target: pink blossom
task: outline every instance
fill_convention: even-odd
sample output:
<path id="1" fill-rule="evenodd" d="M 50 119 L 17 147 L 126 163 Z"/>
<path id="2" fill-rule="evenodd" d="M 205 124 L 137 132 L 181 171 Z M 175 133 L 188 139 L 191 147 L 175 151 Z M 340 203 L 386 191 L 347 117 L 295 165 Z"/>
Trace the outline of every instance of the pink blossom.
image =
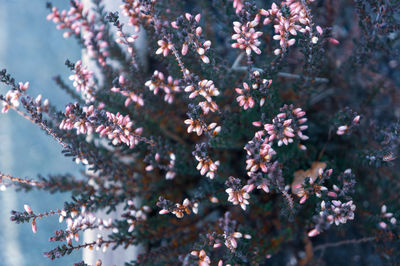
<path id="1" fill-rule="evenodd" d="M 232 48 L 237 48 L 245 50 L 247 55 L 250 55 L 252 51 L 257 54 L 261 54 L 261 50 L 257 47 L 262 43 L 258 39 L 263 33 L 259 31 L 256 32 L 254 28 L 258 25 L 260 18 L 258 14 L 254 19 L 255 20 L 245 23 L 247 24 L 242 25 L 242 23 L 235 21 L 234 23 L 233 21 L 235 34 L 232 35 L 232 39 L 236 41 L 236 42 L 232 44 Z"/>

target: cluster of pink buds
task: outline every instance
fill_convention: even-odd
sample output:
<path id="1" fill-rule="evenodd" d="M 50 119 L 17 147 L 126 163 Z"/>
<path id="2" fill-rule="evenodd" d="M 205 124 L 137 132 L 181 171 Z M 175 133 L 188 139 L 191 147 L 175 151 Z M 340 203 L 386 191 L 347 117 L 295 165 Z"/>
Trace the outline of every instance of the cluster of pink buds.
<path id="1" fill-rule="evenodd" d="M 18 89 L 14 90 L 8 90 L 4 98 L 2 101 L 3 104 L 2 113 L 7 113 L 8 111 L 11 107 L 16 108 L 18 107 L 20 103 L 19 100 L 23 93 L 24 92 L 29 88 L 29 82 L 24 82 L 26 83 L 19 82 L 18 87 Z M 48 106 L 48 100 L 46 100 L 46 106 Z"/>
<path id="2" fill-rule="evenodd" d="M 269 23 L 273 22 L 276 35 L 272 36 L 274 40 L 279 40 L 281 48 L 274 51 L 274 54 L 278 55 L 287 50 L 287 47 L 291 46 L 295 43 L 295 39 L 292 37 L 297 35 L 297 32 L 306 33 L 311 33 L 311 40 L 314 44 L 318 42 L 318 37 L 312 35 L 312 25 L 311 18 L 309 14 L 308 7 L 303 5 L 302 1 L 290 0 L 285 0 L 281 2 L 281 7 L 279 7 L 274 3 L 272 3 L 271 8 L 267 10 L 263 9 L 260 10 L 260 14 L 266 17 L 263 22 L 264 25 L 271 24 Z M 321 27 L 317 27 L 318 34 L 322 34 L 322 30 Z"/>
<path id="3" fill-rule="evenodd" d="M 127 214 L 129 218 L 130 217 L 133 217 L 128 219 L 127 220 L 128 224 L 130 225 L 128 229 L 128 232 L 132 232 L 134 230 L 135 226 L 138 222 L 145 221 L 147 220 L 147 214 L 151 212 L 151 208 L 149 206 L 145 205 L 138 209 L 129 210 Z M 127 205 L 132 207 L 134 205 L 132 200 L 129 200 Z"/>
<path id="4" fill-rule="evenodd" d="M 81 134 L 85 134 L 89 135 L 92 134 L 93 130 L 93 125 L 88 119 L 93 113 L 94 109 L 93 105 L 84 108 L 85 116 L 81 117 L 79 117 L 73 112 L 74 106 L 68 105 L 66 108 L 65 114 L 66 118 L 62 120 L 62 121 L 59 126 L 60 129 L 67 130 L 71 130 L 75 128 L 78 135 Z"/>
<path id="5" fill-rule="evenodd" d="M 228 195 L 228 200 L 230 203 L 231 201 L 233 205 L 240 205 L 240 207 L 244 210 L 246 210 L 246 205 L 249 205 L 249 201 L 248 200 L 250 197 L 249 193 L 248 193 L 250 188 L 252 188 L 248 185 L 246 185 L 241 188 L 231 187 L 225 190 Z"/>
<path id="6" fill-rule="evenodd" d="M 238 14 L 243 8 L 244 4 L 244 0 L 233 0 L 233 7 L 235 10 L 236 14 Z"/>
<path id="7" fill-rule="evenodd" d="M 261 50 L 257 47 L 262 43 L 258 39 L 263 33 L 254 29 L 259 24 L 260 16 L 256 14 L 254 20 L 250 21 L 243 25 L 243 24 L 237 21 L 233 22 L 235 34 L 232 35 L 232 39 L 236 41 L 236 42 L 232 44 L 232 48 L 238 48 L 246 51 L 246 55 L 251 55 L 252 50 L 257 54 L 261 54 Z"/>
<path id="8" fill-rule="evenodd" d="M 197 257 L 199 259 L 198 264 L 200 266 L 209 266 L 211 264 L 211 260 L 210 259 L 207 255 L 205 251 L 203 250 L 197 251 L 195 250 L 190 252 L 191 255 Z"/>
<path id="9" fill-rule="evenodd" d="M 98 62 L 103 66 L 107 65 L 106 64 L 106 59 L 109 55 L 109 53 L 108 49 L 109 45 L 107 41 L 103 40 L 105 26 L 103 24 L 102 26 L 94 32 L 92 31 L 94 30 L 88 31 L 86 32 L 82 35 L 84 40 L 84 44 L 87 49 L 88 54 L 90 57 L 97 58 Z"/>
<path id="10" fill-rule="evenodd" d="M 205 126 L 203 126 L 202 122 L 200 120 L 196 120 L 191 118 L 184 120 L 184 123 L 188 125 L 187 131 L 188 133 L 195 132 L 198 136 L 202 135 Z"/>
<path id="11" fill-rule="evenodd" d="M 144 11 L 149 10 L 151 5 L 154 5 L 156 1 L 154 0 L 143 2 L 145 1 L 135 0 L 124 0 L 124 4 L 120 5 L 120 9 L 122 9 L 122 13 L 123 15 L 128 17 L 129 19 L 129 24 L 134 27 L 135 32 L 139 32 L 140 30 L 140 25 L 141 23 L 148 24 L 154 21 L 153 17 L 149 15 L 146 15 Z"/>
<path id="12" fill-rule="evenodd" d="M 64 209 L 59 212 L 59 222 L 62 223 L 65 219 L 67 227 L 63 233 L 65 235 L 65 239 L 68 245 L 72 245 L 73 238 L 77 243 L 79 240 L 79 232 L 84 231 L 88 229 L 92 229 L 97 228 L 100 230 L 107 229 L 111 229 L 114 233 L 119 232 L 117 228 L 113 227 L 112 219 L 105 220 L 98 218 L 92 213 L 86 211 L 86 207 L 82 206 L 80 214 L 75 210 L 70 213 L 70 217 L 68 217 L 67 213 Z M 56 231 L 56 236 L 49 239 L 52 241 L 56 241 L 60 240 L 59 235 L 60 231 Z"/>
<path id="13" fill-rule="evenodd" d="M 69 79 L 73 81 L 73 85 L 76 89 L 76 90 L 81 92 L 83 97 L 86 101 L 86 103 L 93 102 L 95 99 L 95 95 L 94 97 L 95 91 L 95 84 L 93 78 L 93 72 L 90 71 L 87 67 L 82 65 L 82 61 L 80 59 L 75 65 L 74 70 L 74 74 L 70 75 Z"/>
<path id="14" fill-rule="evenodd" d="M 81 27 L 85 27 L 86 30 L 89 30 L 89 25 L 86 23 L 81 23 L 82 15 L 87 16 L 88 14 L 87 10 L 84 13 L 83 8 L 84 8 L 83 3 L 79 3 L 78 1 L 75 1 L 75 7 L 71 7 L 69 11 L 64 10 L 60 13 L 56 7 L 52 7 L 51 13 L 47 17 L 47 19 L 52 21 L 57 24 L 57 29 L 69 29 L 70 31 L 63 33 L 65 38 L 69 37 L 73 34 L 78 35 L 81 33 Z"/>
<path id="15" fill-rule="evenodd" d="M 268 164 L 276 153 L 269 144 L 263 141 L 256 138 L 248 142 L 248 143 L 244 148 L 246 151 L 248 156 L 246 162 L 247 166 L 246 167 L 247 172 L 248 170 L 248 175 L 251 176 L 256 172 L 260 170 L 265 173 L 269 172 L 268 171 Z"/>
<path id="16" fill-rule="evenodd" d="M 176 93 L 180 92 L 181 89 L 179 85 L 179 81 L 173 79 L 170 75 L 166 80 L 163 73 L 156 70 L 153 74 L 152 79 L 147 81 L 145 84 L 149 89 L 151 92 L 152 90 L 155 95 L 157 95 L 159 90 L 163 90 L 165 94 L 164 99 L 167 103 L 172 103 L 174 99 Z"/>
<path id="17" fill-rule="evenodd" d="M 174 153 L 170 152 L 169 155 L 169 159 L 168 169 L 169 169 L 166 174 L 165 178 L 168 179 L 172 179 L 176 176 L 176 172 L 174 171 L 173 170 L 175 166 L 176 157 Z"/>
<path id="18" fill-rule="evenodd" d="M 178 203 L 177 203 L 174 205 L 176 206 L 171 209 L 163 209 L 159 211 L 159 214 L 165 214 L 170 212 L 174 214 L 177 218 L 183 218 L 185 214 L 189 214 L 193 211 L 194 215 L 198 213 L 198 203 L 196 202 L 191 202 L 189 199 L 185 198 L 182 204 Z"/>
<path id="19" fill-rule="evenodd" d="M 160 168 L 163 169 L 167 171 L 165 176 L 166 180 L 175 178 L 176 174 L 176 173 L 174 170 L 176 158 L 175 154 L 171 152 L 168 152 L 168 158 L 169 160 L 167 165 L 159 165 Z M 154 156 L 154 161 L 158 164 L 160 164 L 161 160 L 161 156 L 160 153 L 157 152 Z M 145 170 L 149 172 L 154 170 L 155 166 L 151 164 L 147 166 L 146 166 Z"/>
<path id="20" fill-rule="evenodd" d="M 230 234 L 223 233 L 225 234 L 223 234 L 225 241 L 225 246 L 231 250 L 232 251 L 234 251 L 237 247 L 237 240 L 235 239 L 239 239 L 243 237 L 243 234 L 239 232 L 234 232 Z"/>
<path id="21" fill-rule="evenodd" d="M 156 43 L 160 46 L 159 47 L 156 51 L 156 54 L 161 54 L 165 57 L 168 56 L 170 50 L 172 50 L 173 46 L 174 45 L 167 40 L 160 40 Z"/>
<path id="22" fill-rule="evenodd" d="M 136 94 L 135 92 L 122 89 L 121 88 L 123 88 L 126 86 L 126 81 L 123 75 L 120 75 L 119 78 L 120 89 L 119 87 L 114 87 L 110 90 L 113 92 L 118 92 L 124 96 L 126 97 L 125 103 L 124 103 L 126 107 L 130 105 L 132 102 L 138 104 L 136 105 L 143 106 L 144 104 L 144 102 L 141 94 Z"/>
<path id="23" fill-rule="evenodd" d="M 2 113 L 7 113 L 10 108 L 17 108 L 20 104 L 19 99 L 21 96 L 22 95 L 20 91 L 16 90 L 8 90 L 2 102 L 3 104 Z"/>
<path id="24" fill-rule="evenodd" d="M 244 89 L 235 88 L 236 92 L 240 95 L 236 99 L 240 106 L 243 107 L 244 110 L 246 110 L 249 108 L 253 108 L 255 104 L 255 102 L 250 94 L 250 88 L 247 83 L 246 84 L 244 81 L 243 86 Z"/>
<path id="25" fill-rule="evenodd" d="M 239 95 L 236 99 L 240 106 L 245 110 L 250 109 L 248 108 L 253 108 L 255 104 L 255 101 L 252 96 L 250 87 L 245 81 L 243 84 L 243 89 L 237 88 L 235 90 Z M 272 80 L 262 79 L 262 84 L 266 87 L 270 87 Z M 253 85 L 252 83 L 252 89 L 256 90 L 260 87 L 258 83 L 254 83 Z M 260 101 L 260 106 L 263 106 L 265 102 L 265 98 L 263 97 Z M 257 71 L 253 72 L 259 74 L 259 72 Z"/>
<path id="26" fill-rule="evenodd" d="M 114 126 L 109 126 L 101 125 L 96 128 L 96 132 L 102 136 L 106 135 L 110 139 L 114 145 L 121 143 L 123 143 L 132 148 L 139 143 L 139 137 L 143 131 L 142 128 L 132 129 L 133 123 L 128 115 L 124 116 L 120 113 L 114 114 L 106 111 L 106 115 L 108 119 Z"/>
<path id="27" fill-rule="evenodd" d="M 116 42 L 121 44 L 130 45 L 130 44 L 135 42 L 135 40 L 140 36 L 136 34 L 129 35 L 129 36 L 125 34 L 120 30 L 118 30 L 117 32 L 117 36 L 120 37 L 116 39 Z M 130 54 L 132 54 L 133 50 L 130 50 Z M 132 47 L 129 48 L 133 49 Z"/>
<path id="28" fill-rule="evenodd" d="M 206 101 L 199 102 L 199 106 L 203 109 L 203 114 L 208 114 L 209 111 L 214 112 L 218 111 L 218 105 L 212 99 L 212 97 L 216 97 L 220 94 L 219 90 L 216 88 L 212 80 L 202 80 L 198 82 L 198 86 L 196 88 L 194 85 L 190 85 L 185 88 L 185 92 L 190 92 L 189 98 L 194 98 L 200 95 L 206 99 Z"/>
<path id="29" fill-rule="evenodd" d="M 116 38 L 116 42 L 125 46 L 132 63 L 134 65 L 136 64 L 135 55 L 135 50 L 133 44 L 138 37 L 139 39 L 139 35 L 137 34 L 133 34 L 129 35 L 124 33 L 122 30 L 122 26 L 119 27 L 121 28 L 117 31 L 116 36 L 117 34 L 118 38 Z"/>
<path id="30" fill-rule="evenodd" d="M 34 102 L 36 109 L 36 110 L 38 113 L 47 112 L 49 108 L 49 100 L 47 99 L 46 98 L 43 102 L 42 99 L 42 95 L 40 94 L 35 98 Z"/>
<path id="31" fill-rule="evenodd" d="M 221 128 L 220 126 L 217 126 L 217 123 L 211 123 L 207 126 L 206 124 L 199 120 L 191 118 L 184 120 L 184 123 L 188 125 L 187 131 L 188 133 L 195 132 L 198 136 L 202 135 L 203 132 L 212 132 L 210 133 L 214 136 L 218 134 L 220 132 Z"/>
<path id="32" fill-rule="evenodd" d="M 171 22 L 171 26 L 176 29 L 180 29 L 185 31 L 185 41 L 182 47 L 181 51 L 182 55 L 186 55 L 190 46 L 194 46 L 193 47 L 198 55 L 199 54 L 202 61 L 206 64 L 210 63 L 209 58 L 204 53 L 209 49 L 211 45 L 211 41 L 207 40 L 202 43 L 201 36 L 203 31 L 201 26 L 199 24 L 201 17 L 200 13 L 194 16 L 186 12 L 184 16 L 187 22 L 187 24 L 184 23 L 184 19 L 181 17 L 176 21 Z"/>
<path id="33" fill-rule="evenodd" d="M 29 82 L 24 82 L 26 83 L 19 82 L 18 87 L 20 91 L 26 91 L 29 87 Z"/>
<path id="34" fill-rule="evenodd" d="M 305 183 L 297 185 L 294 188 L 299 190 L 296 193 L 299 198 L 300 196 L 300 204 L 302 204 L 306 202 L 306 201 L 310 196 L 311 195 L 316 195 L 320 199 L 322 195 L 322 191 L 328 191 L 327 187 L 324 186 L 318 182 L 324 179 L 323 177 L 324 173 L 328 179 L 331 175 L 333 171 L 334 170 L 330 169 L 324 172 L 323 168 L 318 169 L 318 177 L 314 179 L 310 177 Z M 335 192 L 328 192 L 329 197 L 330 196 L 337 196 Z M 338 187 L 334 185 L 334 189 L 335 187 L 337 188 Z"/>
<path id="35" fill-rule="evenodd" d="M 394 225 L 398 222 L 397 221 L 395 217 L 393 217 L 393 213 L 389 212 L 387 212 L 387 207 L 386 205 L 382 205 L 381 210 L 381 219 L 382 219 L 379 223 L 379 227 L 382 229 L 386 229 L 388 228 L 388 224 Z"/>
<path id="36" fill-rule="evenodd" d="M 65 117 L 59 125 L 59 129 L 72 130 L 73 128 L 77 129 L 77 134 L 92 134 L 94 127 L 96 133 L 99 133 L 100 137 L 107 136 L 112 142 L 115 145 L 122 143 L 127 145 L 131 148 L 138 144 L 140 136 L 142 132 L 142 128 L 133 129 L 133 122 L 128 115 L 124 116 L 120 113 L 114 114 L 107 111 L 105 113 L 105 119 L 107 119 L 106 125 L 102 124 L 96 126 L 92 120 L 98 113 L 96 111 L 93 105 L 83 107 L 81 112 L 77 111 L 78 107 L 79 106 L 70 104 L 66 108 Z"/>
<path id="37" fill-rule="evenodd" d="M 348 201 L 344 203 L 339 200 L 333 200 L 328 202 L 322 201 L 321 204 L 321 210 L 319 216 L 324 220 L 330 224 L 334 224 L 337 226 L 341 224 L 345 224 L 349 220 L 354 220 L 354 211 L 356 208 L 352 200 Z M 313 237 L 319 234 L 322 231 L 317 227 L 308 232 L 308 236 Z"/>
<path id="38" fill-rule="evenodd" d="M 331 224 L 334 223 L 338 226 L 341 222 L 343 224 L 347 222 L 347 220 L 353 220 L 354 218 L 354 211 L 357 207 L 354 205 L 352 200 L 345 202 L 347 203 L 342 203 L 341 201 L 337 200 L 332 200 L 331 203 L 331 214 L 326 217 Z M 321 201 L 321 211 L 323 212 L 325 209 L 325 201 Z"/>
<path id="39" fill-rule="evenodd" d="M 309 127 L 307 125 L 303 125 L 308 119 L 304 117 L 306 113 L 300 108 L 294 109 L 292 105 L 285 105 L 280 109 L 281 113 L 280 113 L 273 119 L 271 124 L 265 124 L 264 129 L 268 135 L 268 142 L 277 141 L 278 146 L 287 145 L 293 142 L 293 138 L 297 136 L 301 140 L 306 140 L 309 138 L 301 132 Z M 254 122 L 253 125 L 259 126 L 262 124 L 259 122 Z M 256 135 L 263 135 L 265 132 L 257 132 Z M 306 147 L 301 146 L 302 150 Z"/>
<path id="40" fill-rule="evenodd" d="M 31 225 L 32 231 L 33 233 L 37 233 L 37 226 L 35 217 L 32 221 Z M 32 215 L 30 214 L 33 214 L 33 212 L 30 206 L 26 204 L 24 205 L 24 209 L 28 214 Z"/>
<path id="41" fill-rule="evenodd" d="M 79 240 L 79 232 L 80 230 L 84 230 L 88 228 L 95 227 L 98 225 L 97 222 L 98 221 L 96 217 L 92 214 L 89 214 L 85 215 L 80 215 L 74 219 L 70 217 L 66 219 L 67 228 L 66 228 L 65 232 L 67 235 L 66 240 L 69 245 L 72 245 L 72 241 L 74 238 L 77 243 Z M 64 216 L 59 216 L 62 217 Z"/>
<path id="42" fill-rule="evenodd" d="M 343 135 L 349 133 L 354 126 L 358 125 L 360 119 L 360 115 L 358 115 L 351 121 L 353 122 L 349 125 L 345 125 L 339 126 L 336 132 L 337 135 Z"/>
<path id="43" fill-rule="evenodd" d="M 94 26 L 95 24 L 95 16 L 91 15 L 89 19 L 88 14 L 88 10 L 84 11 L 84 5 L 78 1 L 75 0 L 70 2 L 74 3 L 73 4 L 69 11 L 64 10 L 60 13 L 56 7 L 52 7 L 51 13 L 47 17 L 47 19 L 52 21 L 57 24 L 57 29 L 67 29 L 68 31 L 64 32 L 63 36 L 66 38 L 74 34 L 74 35 L 81 36 L 84 41 L 84 44 L 87 49 L 90 56 L 97 58 L 99 63 L 104 66 L 106 65 L 105 61 L 109 53 L 107 50 L 108 44 L 103 38 L 105 28 L 103 24 L 99 29 L 95 30 Z"/>
<path id="44" fill-rule="evenodd" d="M 197 166 L 197 170 L 200 170 L 200 174 L 203 175 L 205 175 L 211 179 L 213 179 L 220 163 L 219 161 L 214 162 L 207 156 L 206 158 L 198 157 L 200 156 L 195 156 L 196 160 L 199 162 Z"/>

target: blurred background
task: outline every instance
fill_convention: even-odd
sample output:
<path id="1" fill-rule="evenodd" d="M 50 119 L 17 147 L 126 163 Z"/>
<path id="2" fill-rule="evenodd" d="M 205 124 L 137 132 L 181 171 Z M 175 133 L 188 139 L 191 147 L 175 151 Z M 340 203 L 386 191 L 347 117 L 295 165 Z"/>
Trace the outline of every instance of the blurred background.
<path id="1" fill-rule="evenodd" d="M 17 81 L 30 82 L 29 95 L 34 96 L 41 94 L 62 110 L 70 100 L 69 96 L 59 89 L 52 80 L 53 76 L 60 75 L 67 81 L 70 72 L 64 64 L 65 60 L 70 59 L 73 63 L 81 57 L 81 51 L 74 39 L 64 39 L 53 23 L 46 20 L 48 12 L 46 8 L 46 1 L 10 0 L 0 0 L 0 69 L 5 68 Z M 10 214 L 11 210 L 23 211 L 24 204 L 29 204 L 34 212 L 42 212 L 63 207 L 63 202 L 69 199 L 69 194 L 51 194 L 34 191 L 30 193 L 16 192 L 11 187 L 0 193 L 0 265 L 14 266 L 35 265 L 70 265 L 83 259 L 80 251 L 55 261 L 51 261 L 43 256 L 43 252 L 50 250 L 58 245 L 49 242 L 49 238 L 55 230 L 65 228 L 65 223 L 59 225 L 57 216 L 37 221 L 38 233 L 33 235 L 30 223 L 18 225 L 10 221 Z M 62 156 L 61 151 L 61 146 L 32 123 L 17 115 L 14 111 L 10 110 L 8 114 L 0 114 L 0 172 L 23 178 L 36 178 L 38 173 L 45 175 L 67 173 L 76 174 L 82 169 L 69 159 Z M 61 8 L 68 8 L 68 1 L 57 1 L 57 6 Z M 1 83 L 0 93 L 5 94 L 8 89 Z"/>

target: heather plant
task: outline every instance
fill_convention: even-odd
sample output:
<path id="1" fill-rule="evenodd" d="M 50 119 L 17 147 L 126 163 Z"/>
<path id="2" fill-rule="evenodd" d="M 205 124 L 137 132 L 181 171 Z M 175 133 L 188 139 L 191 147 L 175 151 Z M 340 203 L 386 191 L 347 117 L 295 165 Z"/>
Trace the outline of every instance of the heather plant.
<path id="1" fill-rule="evenodd" d="M 295 0 L 271 1 L 241 0 L 183 1 L 161 0 L 124 0 L 119 10 L 106 10 L 101 0 L 94 0 L 90 7 L 73 0 L 69 10 L 60 10 L 48 2 L 49 17 L 66 38 L 76 38 L 90 59 L 64 63 L 71 73 L 68 81 L 59 76 L 53 80 L 72 97 L 63 110 L 57 110 L 48 99 L 29 94 L 29 82 L 18 82 L 5 69 L 0 72 L 1 82 L 8 88 L 1 97 L 3 113 L 14 111 L 38 126 L 62 146 L 62 153 L 87 168 L 78 177 L 70 174 L 41 175 L 27 179 L 0 172 L 1 189 L 12 187 L 24 191 L 35 189 L 51 192 L 71 192 L 72 198 L 58 209 L 39 214 L 29 204 L 11 214 L 11 221 L 31 224 L 33 233 L 40 229 L 41 218 L 57 216 L 66 229 L 55 231 L 50 239 L 56 246 L 44 255 L 53 260 L 84 248 L 97 249 L 109 252 L 118 247 L 140 246 L 140 254 L 126 265 L 220 265 L 345 264 L 365 265 L 372 258 L 382 264 L 399 264 L 399 225 L 400 205 L 398 201 L 399 175 L 397 160 L 400 142 L 399 76 L 399 17 L 400 5 L 398 1 Z M 81 241 L 83 231 L 102 228 L 95 242 Z M 118 213 L 118 219 L 104 219 L 97 213 L 101 210 Z"/>

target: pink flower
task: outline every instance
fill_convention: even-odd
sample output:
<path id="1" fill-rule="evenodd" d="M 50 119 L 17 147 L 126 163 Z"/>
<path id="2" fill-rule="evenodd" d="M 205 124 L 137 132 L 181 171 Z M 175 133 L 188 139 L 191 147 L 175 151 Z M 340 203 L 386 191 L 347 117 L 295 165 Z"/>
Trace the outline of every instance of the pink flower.
<path id="1" fill-rule="evenodd" d="M 29 214 L 32 214 L 33 212 L 29 205 L 25 204 L 24 207 L 25 211 Z"/>
<path id="2" fill-rule="evenodd" d="M 199 162 L 196 168 L 199 170 L 201 175 L 205 175 L 211 179 L 213 179 L 220 163 L 219 162 L 219 161 L 214 162 L 209 158 L 200 158 L 199 156 L 195 156 L 196 160 L 199 161 Z"/>
<path id="3" fill-rule="evenodd" d="M 156 54 L 163 54 L 164 58 L 165 57 L 169 54 L 169 52 L 172 48 L 172 44 L 171 44 L 164 40 L 160 40 L 157 42 L 160 47 L 156 50 Z"/>
<path id="4" fill-rule="evenodd" d="M 183 122 L 188 125 L 189 125 L 187 129 L 187 133 L 196 132 L 199 137 L 203 132 L 203 127 L 200 121 L 198 120 L 191 119 L 187 119 Z"/>
<path id="5" fill-rule="evenodd" d="M 246 205 L 250 204 L 249 203 L 248 199 L 250 198 L 250 195 L 247 193 L 248 185 L 246 185 L 241 189 L 236 190 L 238 189 L 229 188 L 225 190 L 228 194 L 228 201 L 233 203 L 233 205 L 240 205 L 243 210 L 246 210 Z"/>
<path id="6" fill-rule="evenodd" d="M 193 251 L 190 253 L 191 255 L 199 258 L 198 265 L 201 266 L 208 266 L 212 263 L 211 262 L 210 258 L 209 258 L 204 250 L 199 250 L 201 251 Z"/>
<path id="7" fill-rule="evenodd" d="M 33 233 L 37 233 L 37 227 L 35 219 L 32 221 L 32 231 Z"/>
<path id="8" fill-rule="evenodd" d="M 156 70 L 153 74 L 152 79 L 147 81 L 145 84 L 149 89 L 151 91 L 156 95 L 159 91 L 160 90 L 164 91 L 165 94 L 164 99 L 165 101 L 171 104 L 173 102 L 175 95 L 181 91 L 181 87 L 179 85 L 178 86 L 179 82 L 176 78 L 175 81 L 170 75 L 165 82 L 165 77 L 163 73 Z"/>
<path id="9" fill-rule="evenodd" d="M 293 142 L 293 138 L 297 137 L 302 140 L 307 140 L 309 136 L 303 135 L 302 131 L 309 127 L 301 124 L 306 123 L 307 119 L 302 117 L 306 114 L 301 108 L 292 109 L 294 107 L 285 105 L 285 106 L 281 108 L 282 113 L 280 113 L 272 120 L 272 124 L 265 124 L 264 129 L 269 136 L 268 141 L 278 140 L 278 146 L 287 145 Z"/>
<path id="10" fill-rule="evenodd" d="M 238 232 L 234 232 L 229 235 L 224 234 L 225 240 L 225 244 L 229 249 L 234 250 L 237 248 L 237 240 L 235 240 L 243 237 L 242 233 Z"/>
<path id="11" fill-rule="evenodd" d="M 317 236 L 317 235 L 321 233 L 315 228 L 313 229 L 312 230 L 308 232 L 308 236 L 311 237 Z"/>
<path id="12" fill-rule="evenodd" d="M 244 110 L 247 110 L 249 108 L 253 108 L 255 103 L 253 99 L 250 95 L 250 89 L 247 83 L 243 83 L 244 90 L 242 89 L 237 88 L 235 89 L 238 94 L 241 94 L 236 99 L 240 106 L 242 106 Z"/>
<path id="13" fill-rule="evenodd" d="M 19 89 L 22 91 L 26 91 L 29 87 L 29 82 L 24 82 L 26 83 L 19 82 Z"/>
<path id="14" fill-rule="evenodd" d="M 245 1 L 241 0 L 233 0 L 233 8 L 235 8 L 236 15 L 237 14 L 242 10 L 242 9 L 244 5 L 243 2 Z"/>
<path id="15" fill-rule="evenodd" d="M 248 22 L 244 25 L 238 21 L 233 22 L 235 34 L 232 35 L 232 39 L 236 41 L 236 43 L 233 43 L 232 46 L 234 48 L 238 48 L 246 51 L 246 55 L 250 55 L 252 51 L 257 54 L 261 54 L 261 50 L 257 47 L 262 43 L 258 39 L 263 33 L 259 31 L 256 32 L 254 28 L 258 25 L 260 18 L 258 14 L 252 22 Z"/>

